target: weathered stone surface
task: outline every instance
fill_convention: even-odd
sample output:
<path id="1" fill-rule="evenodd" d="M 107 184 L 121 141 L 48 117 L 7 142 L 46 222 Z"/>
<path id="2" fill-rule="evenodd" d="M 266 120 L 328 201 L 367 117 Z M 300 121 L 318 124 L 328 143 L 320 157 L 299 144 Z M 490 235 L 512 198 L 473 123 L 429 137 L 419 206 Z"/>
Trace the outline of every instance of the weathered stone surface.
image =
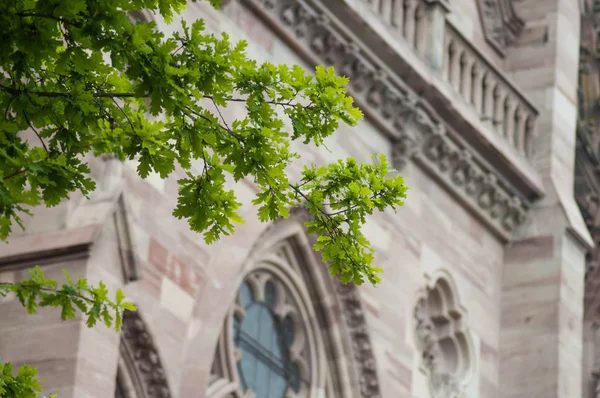
<path id="1" fill-rule="evenodd" d="M 423 372 L 423 353 L 453 364 L 439 342 L 430 346 L 417 335 L 429 321 L 451 325 L 451 337 L 469 334 L 470 367 L 458 379 L 464 398 L 581 397 L 583 314 L 583 273 L 586 238 L 576 224 L 578 215 L 573 199 L 573 163 L 575 148 L 576 51 L 578 14 L 566 0 L 525 0 L 515 6 L 516 18 L 535 25 L 557 27 L 546 40 L 515 41 L 502 55 L 486 42 L 484 31 L 506 44 L 489 22 L 481 26 L 476 0 L 452 2 L 449 14 L 440 1 L 348 0 L 355 11 L 364 11 L 363 25 L 344 25 L 346 14 L 331 17 L 332 2 L 288 0 L 232 1 L 221 11 L 212 10 L 206 2 L 192 3 L 184 13 L 186 19 L 206 18 L 208 29 L 228 31 L 233 40 L 248 40 L 252 57 L 275 63 L 297 63 L 311 69 L 314 62 L 332 64 L 351 77 L 351 91 L 368 117 L 355 128 L 344 127 L 327 141 L 327 150 L 301 146 L 301 160 L 290 168 L 290 174 L 297 177 L 300 165 L 312 162 L 322 164 L 348 155 L 367 162 L 371 154 L 384 153 L 396 162 L 410 187 L 406 205 L 397 211 L 371 216 L 364 232 L 374 243 L 376 263 L 385 269 L 380 286 L 343 287 L 331 282 L 324 265 L 310 251 L 311 240 L 305 236 L 295 243 L 297 265 L 311 282 L 308 298 L 325 337 L 337 336 L 337 351 L 326 352 L 345 368 L 345 387 L 335 387 L 338 397 L 432 397 L 432 379 L 440 398 L 455 385 L 448 372 Z M 89 203 L 76 197 L 59 212 L 48 213 L 43 230 L 37 227 L 0 249 L 0 280 L 19 280 L 27 276 L 20 266 L 41 260 L 50 277 L 61 278 L 62 267 L 77 276 L 106 281 L 110 291 L 122 286 L 128 298 L 137 304 L 143 329 L 132 343 L 142 340 L 153 355 L 140 354 L 134 366 L 159 369 L 138 379 L 159 389 L 147 396 L 202 397 L 210 381 L 215 351 L 239 285 L 258 252 L 277 241 L 290 225 L 301 229 L 302 214 L 277 226 L 261 224 L 250 201 L 257 190 L 249 180 L 232 186 L 243 202 L 242 214 L 246 221 L 235 234 L 209 246 L 183 222 L 170 216 L 175 203 L 177 174 L 167 181 L 138 179 L 133 162 L 111 170 L 105 160 L 94 160 L 94 178 L 101 182 L 101 194 Z M 61 324 L 57 312 L 47 309 L 34 316 L 26 314 L 11 296 L 0 301 L 0 355 L 4 359 L 37 365 L 50 390 L 62 397 L 113 397 L 121 342 L 129 339 L 100 327 L 88 330 L 80 319 Z M 496 115 L 513 115 L 513 121 L 479 120 L 489 110 L 472 95 L 485 84 L 474 78 L 456 86 L 446 54 L 430 54 L 437 49 L 444 51 L 446 26 L 461 34 L 466 66 L 479 61 L 501 84 L 497 95 L 515 94 L 514 102 L 497 102 Z M 434 291 L 432 281 L 442 273 L 450 281 L 446 312 L 416 319 L 414 313 L 424 289 Z M 518 102 L 537 118 L 530 151 L 509 133 L 525 133 L 522 115 L 510 107 Z M 405 4 L 415 18 L 426 18 L 430 32 L 410 23 L 398 34 L 399 9 Z M 82 256 L 77 258 L 49 255 L 75 247 Z M 240 116 L 244 109 L 232 106 L 223 114 L 228 118 Z M 504 0 L 480 3 L 487 7 L 505 4 Z M 361 30 L 370 25 L 368 46 Z M 115 223 L 114 210 L 126 214 Z M 104 222 L 90 224 L 101 212 Z M 374 26 L 382 15 L 386 18 L 384 25 Z"/>

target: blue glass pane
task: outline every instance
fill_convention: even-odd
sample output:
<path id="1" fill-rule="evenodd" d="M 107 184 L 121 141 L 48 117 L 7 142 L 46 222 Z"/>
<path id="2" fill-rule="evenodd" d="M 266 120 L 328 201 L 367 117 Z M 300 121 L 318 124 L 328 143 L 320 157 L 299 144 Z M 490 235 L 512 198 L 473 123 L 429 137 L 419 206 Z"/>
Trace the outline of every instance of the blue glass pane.
<path id="1" fill-rule="evenodd" d="M 248 388 L 247 384 L 244 377 L 243 367 L 244 359 L 241 360 L 243 361 L 238 362 L 237 367 L 238 374 L 240 379 L 240 383 L 243 391 L 246 391 Z"/>
<path id="2" fill-rule="evenodd" d="M 242 359 L 238 365 L 238 371 L 243 390 L 252 389 L 259 398 L 283 398 L 286 391 L 290 388 L 297 392 L 300 388 L 301 379 L 297 367 L 289 360 L 289 347 L 293 339 L 294 331 L 291 319 L 278 320 L 274 315 L 271 308 L 262 303 L 253 302 L 247 307 L 245 316 L 240 324 L 234 323 L 235 337 L 235 344 L 242 350 Z"/>
<path id="3" fill-rule="evenodd" d="M 265 286 L 265 304 L 271 308 L 274 308 L 275 303 L 276 299 L 276 291 L 274 286 L 271 282 L 267 282 Z"/>
<path id="4" fill-rule="evenodd" d="M 248 283 L 244 282 L 241 286 L 239 292 L 241 305 L 244 308 L 248 307 L 253 301 L 252 291 Z"/>
<path id="5" fill-rule="evenodd" d="M 269 386 L 268 384 L 269 393 L 269 397 L 280 398 L 278 397 L 283 397 L 287 389 L 288 384 L 283 374 L 273 373 L 271 376 Z"/>
<path id="6" fill-rule="evenodd" d="M 296 364 L 294 363 L 289 363 L 288 367 L 289 381 L 289 385 L 292 389 L 293 391 L 297 392 L 300 390 L 301 384 L 300 373 Z"/>
<path id="7" fill-rule="evenodd" d="M 292 318 L 288 316 L 282 322 L 281 328 L 282 340 L 282 345 L 286 348 L 290 348 L 294 340 L 294 335 L 293 322 Z"/>

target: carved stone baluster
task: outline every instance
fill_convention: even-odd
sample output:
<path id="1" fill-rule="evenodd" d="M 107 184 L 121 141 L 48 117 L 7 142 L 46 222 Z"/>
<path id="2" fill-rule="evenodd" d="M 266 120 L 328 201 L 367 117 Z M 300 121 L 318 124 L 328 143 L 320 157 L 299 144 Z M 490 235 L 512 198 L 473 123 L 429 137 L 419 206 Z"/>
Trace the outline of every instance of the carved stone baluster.
<path id="1" fill-rule="evenodd" d="M 504 129 L 505 135 L 511 145 L 516 148 L 518 143 L 517 138 L 515 132 L 515 114 L 517 106 L 517 102 L 514 98 L 508 97 L 506 100 L 505 113 L 506 111 L 505 120 L 505 124 Z"/>
<path id="2" fill-rule="evenodd" d="M 482 118 L 484 122 L 493 122 L 494 104 L 494 99 L 495 88 L 497 83 L 494 77 L 487 73 L 484 79 L 485 91 L 483 100 L 484 100 L 482 112 Z"/>
<path id="3" fill-rule="evenodd" d="M 517 122 L 515 128 L 516 135 L 515 139 L 518 151 L 522 154 L 525 154 L 525 140 L 526 130 L 527 114 L 523 107 L 519 106 L 516 112 L 516 116 Z"/>
<path id="4" fill-rule="evenodd" d="M 416 31 L 416 10 L 419 3 L 415 0 L 405 0 L 405 4 L 404 27 L 404 37 L 408 43 L 412 46 L 414 43 Z"/>
<path id="5" fill-rule="evenodd" d="M 413 45 L 418 55 L 422 57 L 426 54 L 425 53 L 427 42 L 427 29 L 426 6 L 424 3 L 420 3 L 417 8 L 415 14 L 415 36 Z"/>
<path id="6" fill-rule="evenodd" d="M 519 148 L 518 148 L 522 155 L 529 157 L 532 155 L 531 144 L 531 140 L 533 139 L 535 122 L 533 115 L 529 114 L 527 117 L 527 120 L 525 124 L 525 132 L 523 136 L 522 142 Z"/>
<path id="7" fill-rule="evenodd" d="M 498 84 L 495 91 L 495 106 L 493 120 L 494 126 L 497 133 L 505 136 L 506 118 L 507 115 L 505 111 L 505 101 L 507 97 L 507 93 L 505 89 Z"/>
<path id="8" fill-rule="evenodd" d="M 448 82 L 450 82 L 450 77 L 452 73 L 452 64 L 455 53 L 455 45 L 452 39 L 448 39 L 445 45 L 444 50 L 443 73 L 443 79 Z"/>
<path id="9" fill-rule="evenodd" d="M 392 26 L 396 28 L 397 30 L 402 31 L 403 27 L 403 22 L 404 0 L 391 0 L 391 22 Z"/>
<path id="10" fill-rule="evenodd" d="M 515 140 L 517 148 L 521 152 L 523 147 L 525 147 L 524 142 L 525 130 L 526 126 L 527 114 L 524 110 L 521 104 L 517 109 L 515 113 Z"/>
<path id="11" fill-rule="evenodd" d="M 368 1 L 371 5 L 373 10 L 377 13 L 379 13 L 380 7 L 380 3 L 386 0 L 368 0 Z"/>
<path id="12" fill-rule="evenodd" d="M 395 0 L 380 0 L 380 2 L 379 7 L 377 11 L 383 21 L 387 24 L 392 25 L 392 12 L 391 14 L 392 2 Z"/>
<path id="13" fill-rule="evenodd" d="M 464 52 L 462 48 L 459 47 L 455 52 L 452 60 L 451 71 L 450 82 L 453 88 L 459 92 L 460 92 L 461 65 L 462 60 Z"/>
<path id="14" fill-rule="evenodd" d="M 482 104 L 483 103 L 482 98 L 483 72 L 477 63 L 474 62 L 471 71 L 471 90 L 470 101 L 473 105 L 478 114 L 481 116 L 483 115 Z"/>
<path id="15" fill-rule="evenodd" d="M 473 89 L 472 87 L 473 83 L 473 79 L 472 70 L 474 63 L 474 58 L 470 55 L 466 55 L 464 63 L 462 73 L 462 82 L 461 93 L 466 102 L 470 104 L 472 103 L 472 99 Z"/>

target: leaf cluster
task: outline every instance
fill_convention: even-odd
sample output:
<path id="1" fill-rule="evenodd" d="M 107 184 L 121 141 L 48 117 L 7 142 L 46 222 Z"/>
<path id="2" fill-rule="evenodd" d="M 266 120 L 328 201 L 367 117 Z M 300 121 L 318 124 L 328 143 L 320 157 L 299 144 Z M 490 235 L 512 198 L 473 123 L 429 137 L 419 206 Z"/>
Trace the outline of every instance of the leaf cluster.
<path id="1" fill-rule="evenodd" d="M 315 219 L 306 225 L 320 237 L 315 249 L 322 251 L 332 273 L 346 283 L 378 282 L 380 269 L 372 265 L 372 249 L 360 230 L 369 214 L 402 205 L 406 189 L 401 177 L 390 177 L 391 169 L 383 156 L 374 164 L 360 164 L 352 158 L 323 167 L 306 167 L 299 182 L 291 181 L 285 170 L 299 155 L 290 148 L 293 141 L 320 146 L 341 124 L 354 125 L 363 117 L 346 92 L 347 78 L 337 76 L 332 68 L 317 67 L 311 75 L 300 67 L 256 62 L 246 55 L 247 42 L 231 43 L 227 33 L 219 37 L 205 32 L 203 20 L 183 24 L 178 32 L 168 36 L 159 30 L 154 22 L 134 21 L 128 12 L 143 9 L 160 14 L 168 21 L 185 6 L 185 0 L 111 0 L 102 2 L 78 0 L 16 0 L 0 3 L 0 105 L 5 117 L 0 119 L 0 238 L 6 240 L 14 223 L 21 223 L 20 217 L 31 205 L 55 206 L 76 190 L 86 195 L 96 189 L 84 156 L 110 154 L 121 160 L 138 160 L 138 173 L 143 179 L 155 172 L 165 179 L 179 167 L 186 174 L 179 182 L 179 197 L 173 216 L 187 220 L 192 230 L 202 233 L 208 244 L 235 231 L 235 224 L 244 222 L 238 212 L 241 205 L 232 189 L 228 188 L 227 180 L 251 179 L 259 189 L 254 201 L 263 222 L 286 217 L 293 206 L 306 206 Z M 240 108 L 242 116 L 233 120 L 223 117 L 226 108 Z M 26 139 L 25 130 L 34 140 Z"/>
<path id="2" fill-rule="evenodd" d="M 122 328 L 123 311 L 135 311 L 136 307 L 131 303 L 124 301 L 125 296 L 121 289 L 117 289 L 114 301 L 108 298 L 108 291 L 104 283 L 100 282 L 97 287 L 91 286 L 85 278 L 79 278 L 75 283 L 68 273 L 63 270 L 65 281 L 60 287 L 57 281 L 46 278 L 39 266 L 29 271 L 30 279 L 13 283 L 0 282 L 0 296 L 5 296 L 10 293 L 14 294 L 30 314 L 36 313 L 39 307 L 56 307 L 61 308 L 61 320 L 75 319 L 77 308 L 87 319 L 86 323 L 89 328 L 95 326 L 99 320 L 109 327 L 113 327 L 117 332 Z M 11 362 L 3 363 L 0 358 L 0 398 L 12 398 L 16 397 L 29 398 L 36 398 L 43 389 L 36 377 L 37 370 L 26 365 L 21 366 L 14 377 Z M 56 398 L 55 394 L 47 398 Z"/>
<path id="3" fill-rule="evenodd" d="M 131 303 L 124 301 L 125 295 L 121 289 L 116 290 L 115 299 L 111 300 L 108 296 L 108 289 L 102 281 L 96 287 L 89 285 L 87 279 L 80 277 L 77 281 L 73 281 L 68 272 L 63 270 L 65 281 L 60 287 L 56 280 L 46 278 L 41 268 L 37 266 L 29 271 L 30 278 L 19 282 L 10 283 L 0 282 L 0 296 L 5 296 L 10 293 L 14 294 L 29 313 L 34 314 L 41 307 L 56 307 L 61 309 L 61 320 L 74 320 L 78 308 L 87 319 L 86 323 L 89 328 L 95 326 L 99 320 L 109 327 L 113 327 L 116 331 L 120 331 L 122 324 L 122 314 L 124 310 L 135 311 L 136 307 Z"/>
<path id="4" fill-rule="evenodd" d="M 26 365 L 21 366 L 17 371 L 16 377 L 13 373 L 13 365 L 9 362 L 3 363 L 0 357 L 0 398 L 13 398 L 17 397 L 22 398 L 38 398 L 38 393 L 42 391 L 42 387 L 36 377 L 37 373 L 36 369 Z M 56 398 L 55 393 L 45 398 Z"/>

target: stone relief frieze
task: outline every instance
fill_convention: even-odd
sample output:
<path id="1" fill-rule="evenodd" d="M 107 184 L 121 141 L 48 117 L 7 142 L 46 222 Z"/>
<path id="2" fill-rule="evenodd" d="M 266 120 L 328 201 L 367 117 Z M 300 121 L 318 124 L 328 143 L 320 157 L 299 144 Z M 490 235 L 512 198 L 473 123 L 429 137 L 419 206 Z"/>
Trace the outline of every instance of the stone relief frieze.
<path id="1" fill-rule="evenodd" d="M 409 89 L 403 81 L 360 45 L 358 38 L 352 37 L 320 5 L 304 0 L 250 0 L 241 3 L 251 8 L 261 17 L 290 39 L 295 48 L 299 49 L 315 63 L 323 63 L 336 67 L 336 71 L 350 78 L 349 91 L 374 124 L 394 141 L 392 157 L 396 168 L 401 169 L 412 159 L 431 173 L 452 193 L 473 210 L 495 231 L 507 240 L 525 223 L 530 205 L 517 190 L 504 180 L 474 151 L 463 142 L 435 113 L 430 105 Z"/>
<path id="2" fill-rule="evenodd" d="M 516 15 L 511 0 L 478 0 L 480 15 L 482 24 L 486 38 L 496 49 L 502 51 L 511 46 L 516 40 L 522 31 L 525 23 Z"/>

